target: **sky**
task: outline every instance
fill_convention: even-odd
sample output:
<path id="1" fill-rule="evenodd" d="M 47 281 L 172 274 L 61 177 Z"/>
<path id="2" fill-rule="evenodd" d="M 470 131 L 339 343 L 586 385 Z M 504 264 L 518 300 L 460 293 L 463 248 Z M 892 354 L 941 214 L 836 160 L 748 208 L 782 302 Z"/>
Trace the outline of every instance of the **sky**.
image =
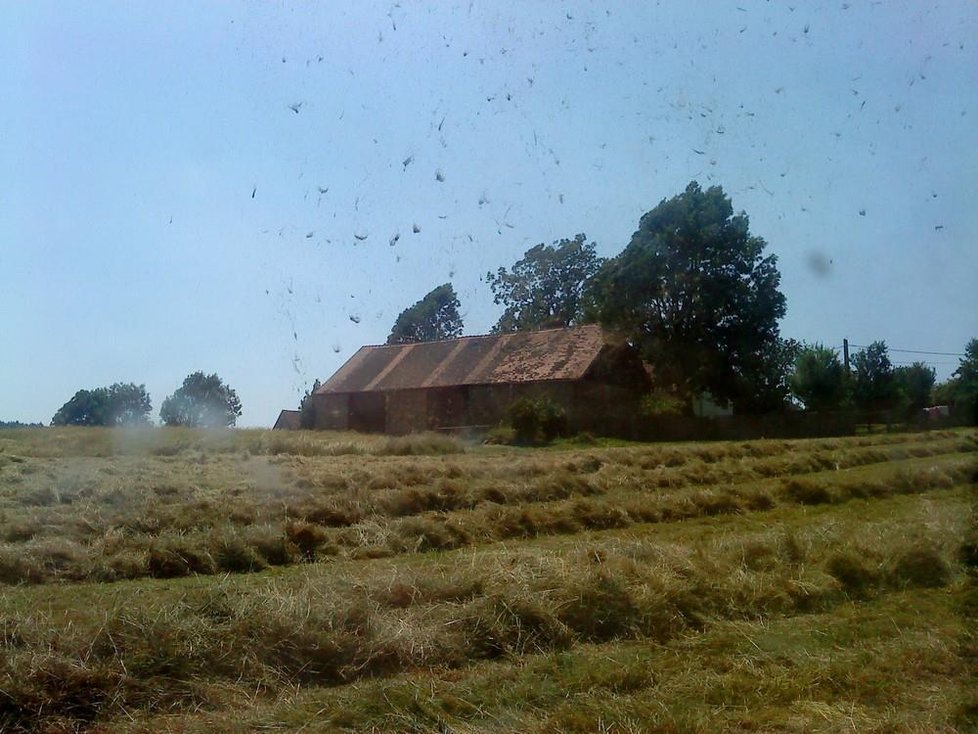
<path id="1" fill-rule="evenodd" d="M 922 358 L 946 379 L 978 326 L 978 5 L 965 0 L 660 2 L 517 1 L 411 2 L 36 2 L 0 4 L 0 420 L 47 421 L 76 391 L 128 381 L 147 385 L 155 412 L 190 372 L 218 373 L 241 397 L 241 426 L 271 426 L 281 408 L 294 408 L 315 378 L 326 379 L 363 344 L 384 343 L 398 314 L 441 283 L 454 283 L 467 334 L 487 333 L 502 311 L 485 282 L 486 272 L 511 266 L 532 246 L 584 233 L 607 258 L 625 248 L 642 215 L 689 184 L 720 185 L 777 258 L 788 308 L 781 335 L 833 347 L 885 340 L 896 365 Z"/>

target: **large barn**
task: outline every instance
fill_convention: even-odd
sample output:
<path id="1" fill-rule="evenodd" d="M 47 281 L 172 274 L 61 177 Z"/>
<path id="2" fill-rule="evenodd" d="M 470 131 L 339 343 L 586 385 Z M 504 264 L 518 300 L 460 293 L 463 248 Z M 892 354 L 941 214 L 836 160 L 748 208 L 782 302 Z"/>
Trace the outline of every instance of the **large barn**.
<path id="1" fill-rule="evenodd" d="M 462 338 L 432 342 L 362 347 L 312 395 L 314 428 L 402 434 L 425 430 L 455 430 L 496 426 L 505 416 L 509 404 L 522 397 L 548 397 L 566 409 L 569 430 L 619 434 L 628 431 L 641 394 L 649 388 L 649 376 L 635 351 L 620 340 L 611 339 L 597 324 L 559 329 Z"/>

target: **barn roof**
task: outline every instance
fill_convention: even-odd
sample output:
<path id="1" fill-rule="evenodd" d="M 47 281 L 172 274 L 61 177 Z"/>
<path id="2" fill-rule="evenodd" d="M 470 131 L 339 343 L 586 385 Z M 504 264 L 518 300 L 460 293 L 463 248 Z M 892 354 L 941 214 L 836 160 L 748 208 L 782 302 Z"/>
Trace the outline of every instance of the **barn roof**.
<path id="1" fill-rule="evenodd" d="M 301 426 L 301 413 L 297 410 L 286 410 L 282 409 L 273 427 L 273 430 L 298 430 Z"/>
<path id="2" fill-rule="evenodd" d="M 607 342 L 600 325 L 588 325 L 568 328 L 497 335 L 464 337 L 450 340 L 386 346 L 363 346 L 331 377 L 317 390 L 318 394 L 333 393 L 375 392 L 419 388 L 579 379 L 585 375 Z"/>

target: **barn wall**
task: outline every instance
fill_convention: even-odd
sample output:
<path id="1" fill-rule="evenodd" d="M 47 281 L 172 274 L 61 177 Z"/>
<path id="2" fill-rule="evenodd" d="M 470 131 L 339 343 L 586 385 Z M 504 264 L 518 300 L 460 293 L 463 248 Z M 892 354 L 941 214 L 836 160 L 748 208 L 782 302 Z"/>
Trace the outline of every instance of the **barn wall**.
<path id="1" fill-rule="evenodd" d="M 572 433 L 587 431 L 608 435 L 630 435 L 635 429 L 630 414 L 638 399 L 634 391 L 592 380 L 560 381 L 462 386 L 391 391 L 383 393 L 325 394 L 314 396 L 315 428 L 322 429 L 405 434 L 427 430 L 443 430 L 467 427 L 489 427 L 504 421 L 510 404 L 521 398 L 548 398 L 564 408 L 568 417 L 568 428 Z"/>
<path id="2" fill-rule="evenodd" d="M 313 427 L 320 430 L 348 430 L 349 426 L 348 416 L 349 412 L 349 396 L 345 394 L 318 394 L 313 396 L 313 408 L 315 412 Z"/>
<path id="3" fill-rule="evenodd" d="M 569 430 L 573 433 L 585 431 L 601 435 L 631 437 L 636 431 L 636 420 L 641 393 L 626 387 L 588 380 L 583 380 L 572 384 L 572 396 L 569 401 L 568 418 Z"/>
<path id="4" fill-rule="evenodd" d="M 365 392 L 349 394 L 348 422 L 348 429 L 365 433 L 384 433 L 387 429 L 387 414 L 386 397 L 384 393 Z"/>
<path id="5" fill-rule="evenodd" d="M 427 418 L 427 404 L 426 391 L 421 389 L 394 391 L 386 394 L 387 432 L 393 434 L 405 434 L 428 429 Z"/>

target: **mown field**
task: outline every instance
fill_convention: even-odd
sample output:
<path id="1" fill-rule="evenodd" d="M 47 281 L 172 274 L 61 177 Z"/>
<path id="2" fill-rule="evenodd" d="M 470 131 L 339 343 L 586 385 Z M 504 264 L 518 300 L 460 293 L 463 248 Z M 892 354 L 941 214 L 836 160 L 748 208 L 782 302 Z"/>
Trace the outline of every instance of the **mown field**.
<path id="1" fill-rule="evenodd" d="M 564 444 L 544 449 L 474 446 L 436 435 L 399 438 L 257 431 L 25 429 L 0 432 L 0 731 L 200 732 L 303 731 L 521 732 L 852 731 L 901 732 L 978 732 L 978 431 L 964 430 L 807 440 L 676 444 Z"/>

